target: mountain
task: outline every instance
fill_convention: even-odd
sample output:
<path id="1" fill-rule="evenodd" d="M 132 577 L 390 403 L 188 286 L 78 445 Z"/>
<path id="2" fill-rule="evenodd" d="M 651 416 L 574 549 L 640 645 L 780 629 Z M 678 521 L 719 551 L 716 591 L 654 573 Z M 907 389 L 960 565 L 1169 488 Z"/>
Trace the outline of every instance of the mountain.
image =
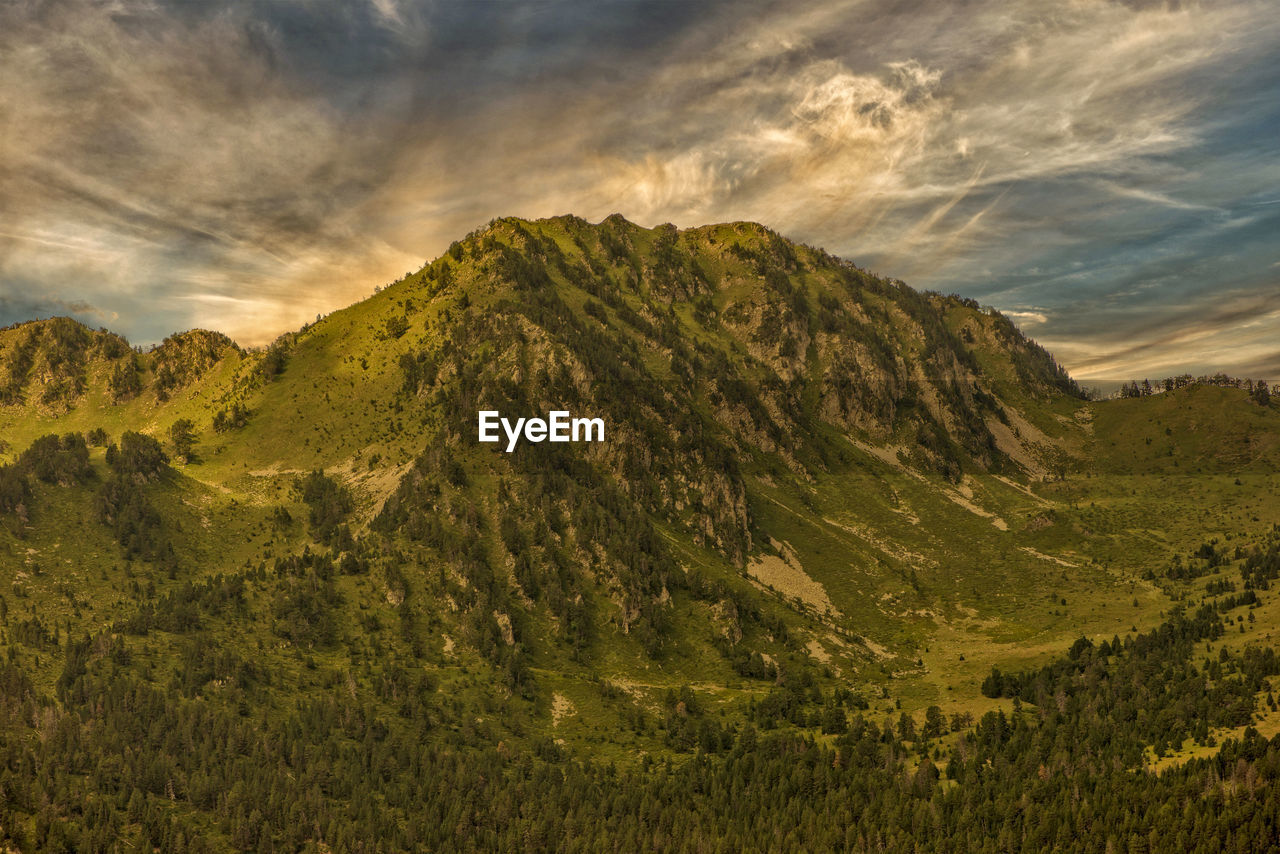
<path id="1" fill-rule="evenodd" d="M 1195 385 L 1140 399 L 1089 401 L 1060 366 L 1002 315 L 959 297 L 918 292 L 751 223 L 645 229 L 614 216 L 594 225 L 575 217 L 494 220 L 400 282 L 254 352 L 217 333 L 193 329 L 147 352 L 63 317 L 0 329 L 0 567 L 9 575 L 0 605 L 6 648 L 1 831 L 15 848 L 109 850 L 112 841 L 198 849 L 422 850 L 573 847 L 860 849 L 931 843 L 900 816 L 928 805 L 948 834 L 975 832 L 959 805 L 980 793 L 1003 798 L 1028 761 L 1051 802 L 1080 767 L 1109 795 L 1061 825 L 1114 805 L 1135 769 L 1162 767 L 1126 796 L 1122 845 L 1152 829 L 1135 804 L 1185 804 L 1176 781 L 1238 754 L 1254 776 L 1236 810 L 1265 809 L 1280 746 L 1265 681 L 1279 671 L 1260 645 L 1274 628 L 1279 415 L 1247 390 Z M 479 412 L 526 419 L 559 410 L 603 423 L 601 442 L 478 442 Z M 1025 846 L 1050 847 L 1016 810 L 990 819 Z M 869 821 L 837 821 L 856 791 Z M 1115 685 L 1148 698 L 1152 713 L 1119 714 L 1134 702 Z M 735 780 L 748 812 L 712 794 Z M 1009 850 L 1010 840 L 995 836 L 963 850 Z M 781 788 L 773 776 L 794 765 L 805 778 Z M 1007 770 L 979 781 L 985 761 Z"/>

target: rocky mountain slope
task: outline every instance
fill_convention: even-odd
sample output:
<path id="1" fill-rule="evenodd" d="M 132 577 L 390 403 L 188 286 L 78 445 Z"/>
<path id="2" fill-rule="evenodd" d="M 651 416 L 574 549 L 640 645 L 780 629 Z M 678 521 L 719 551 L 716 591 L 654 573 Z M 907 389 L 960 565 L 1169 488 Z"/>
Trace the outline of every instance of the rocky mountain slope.
<path id="1" fill-rule="evenodd" d="M 714 751 L 752 726 L 837 734 L 850 714 L 922 716 L 932 706 L 971 720 L 1007 705 L 1020 688 L 981 690 L 990 669 L 1038 665 L 1079 638 L 1139 633 L 1166 620 L 1174 603 L 1207 595 L 1212 573 L 1263 548 L 1280 502 L 1273 479 L 1280 415 L 1238 390 L 1191 387 L 1144 400 L 1089 402 L 1050 356 L 999 314 L 957 297 L 920 293 L 751 223 L 645 229 L 613 216 L 594 226 L 580 219 L 498 220 L 458 242 L 425 268 L 256 352 L 213 332 L 189 331 L 143 353 L 116 335 L 60 318 L 0 330 L 0 557 L 9 677 L 29 698 L 6 728 L 16 746 L 37 738 L 44 719 L 69 721 L 119 683 L 161 686 L 174 710 L 192 704 L 267 721 L 338 715 L 360 738 L 422 725 L 449 744 L 622 761 Z M 500 446 L 476 441 L 480 409 L 520 418 L 561 410 L 604 420 L 603 442 Z M 188 768 L 170 800 L 182 815 L 203 815 Z M 217 832 L 222 842 L 247 849 L 261 837 L 237 837 L 246 820 Z M 37 821 L 27 800 L 14 821 Z"/>

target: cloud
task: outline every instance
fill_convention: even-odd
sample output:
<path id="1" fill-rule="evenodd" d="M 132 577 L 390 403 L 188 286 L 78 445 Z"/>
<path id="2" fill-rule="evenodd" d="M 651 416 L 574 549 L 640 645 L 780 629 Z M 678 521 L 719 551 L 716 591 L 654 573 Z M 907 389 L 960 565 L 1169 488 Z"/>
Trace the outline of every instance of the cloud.
<path id="1" fill-rule="evenodd" d="M 1179 373 L 1204 374 L 1218 372 L 1225 365 L 1238 366 L 1238 373 L 1253 377 L 1280 378 L 1280 355 L 1275 342 L 1280 339 L 1280 288 L 1274 287 L 1260 292 L 1242 291 L 1198 299 L 1193 305 L 1155 312 L 1129 332 L 1129 337 L 1122 341 L 1107 340 L 1101 347 L 1084 348 L 1079 339 L 1051 340 L 1044 342 L 1070 357 L 1080 377 L 1093 379 L 1120 380 L 1144 376 L 1163 377 Z"/>
<path id="2" fill-rule="evenodd" d="M 42 319 L 54 316 L 70 316 L 90 325 L 111 324 L 119 320 L 118 312 L 107 310 L 81 300 L 69 301 L 35 295 L 26 297 L 0 295 L 0 326 L 5 326 L 31 319 Z"/>
<path id="3" fill-rule="evenodd" d="M 1180 210 L 1222 212 L 1221 210 L 1212 206 L 1187 202 L 1172 198 L 1164 194 L 1135 187 L 1128 187 L 1107 181 L 1100 181 L 1099 185 L 1107 191 L 1119 196 L 1136 199 L 1156 205 Z"/>
<path id="4" fill-rule="evenodd" d="M 1026 327 L 1047 323 L 1049 318 L 1043 311 L 1005 309 L 1002 313 L 1012 319 L 1025 329 Z"/>
<path id="5" fill-rule="evenodd" d="M 401 16 L 400 10 L 396 0 L 370 0 L 371 4 L 378 15 L 389 24 L 397 26 L 403 26 L 404 22 Z"/>
<path id="6" fill-rule="evenodd" d="M 0 296 L 37 286 L 59 300 L 112 307 L 132 337 L 151 341 L 178 327 L 216 326 L 251 345 L 350 302 L 442 251 L 453 239 L 495 216 L 575 213 L 594 220 L 616 211 L 645 224 L 755 219 L 920 287 L 961 292 L 996 304 L 1058 346 L 1069 368 L 1122 371 L 1125 364 L 1180 364 L 1198 351 L 1225 359 L 1266 358 L 1193 337 L 1142 332 L 1154 316 L 1170 330 L 1232 321 L 1201 310 L 1214 286 L 1247 295 L 1274 286 L 1274 252 L 1264 255 L 1273 201 L 1256 190 L 1280 180 L 1280 161 L 1269 141 L 1280 111 L 1271 95 L 1279 84 L 1280 27 L 1263 2 L 1183 4 L 977 0 L 959 6 L 854 0 L 737 4 L 592 4 L 441 4 L 403 0 L 113 5 L 66 0 L 56 4 L 10 3 L 0 13 Z"/>
<path id="7" fill-rule="evenodd" d="M 364 232 L 361 213 L 387 175 L 371 131 L 277 73 L 273 34 L 223 16 L 186 28 L 151 11 L 132 21 L 99 4 L 40 6 L 41 14 L 24 17 L 12 7 L 5 13 L 0 86 L 6 93 L 0 144 L 0 209 L 6 226 L 0 238 L 0 281 L 42 281 L 63 300 L 127 297 L 162 310 L 175 296 L 212 288 L 219 292 L 250 291 L 265 295 L 254 314 L 233 324 L 243 335 L 260 340 L 274 333 L 282 319 L 296 320 L 295 301 L 310 302 L 292 286 L 316 277 L 317 266 L 336 274 L 352 271 L 343 260 L 354 254 L 363 259 L 357 280 L 333 288 L 327 299 L 351 299 L 368 291 L 367 275 L 403 273 L 404 255 L 382 251 Z M 167 322 L 203 323 L 203 315 L 169 316 Z M 168 329 L 143 327 L 143 336 L 162 336 Z"/>

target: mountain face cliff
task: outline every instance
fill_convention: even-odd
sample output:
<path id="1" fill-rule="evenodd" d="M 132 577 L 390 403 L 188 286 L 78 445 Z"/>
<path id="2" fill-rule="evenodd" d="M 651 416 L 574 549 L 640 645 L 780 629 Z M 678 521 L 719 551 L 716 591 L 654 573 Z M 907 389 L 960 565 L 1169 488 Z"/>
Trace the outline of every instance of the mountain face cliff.
<path id="1" fill-rule="evenodd" d="M 1089 402 L 1050 356 L 998 313 L 959 297 L 920 293 L 751 223 L 645 229 L 616 216 L 594 225 L 575 217 L 496 220 L 376 295 L 250 352 L 214 331 L 177 333 L 147 352 L 61 317 L 0 330 L 0 544 L 12 697 L 6 734 L 33 745 L 52 719 L 106 751 L 91 717 L 141 701 L 180 730 L 207 713 L 228 733 L 257 717 L 290 749 L 261 746 L 263 764 L 317 770 L 303 755 L 335 756 L 364 743 L 363 761 L 404 740 L 444 751 L 412 760 L 445 775 L 452 751 L 487 746 L 484 760 L 664 757 L 754 749 L 755 728 L 845 734 L 851 714 L 913 716 L 948 703 L 961 749 L 964 715 L 996 710 L 1005 681 L 982 683 L 992 665 L 1032 665 L 1081 636 L 1145 631 L 1214 567 L 1263 547 L 1278 416 L 1232 390 L 1191 388 L 1147 401 Z M 127 824 L 142 829 L 155 811 L 190 829 L 217 813 L 220 845 L 261 848 L 250 812 L 289 813 L 283 795 L 266 808 L 246 790 L 218 802 L 208 778 L 233 774 L 229 758 L 151 768 L 151 754 L 122 771 L 143 795 Z M 282 770 L 271 783 L 346 827 L 415 827 L 398 770 L 372 791 L 310 792 L 300 776 Z M 480 410 L 518 419 L 562 411 L 603 421 L 603 442 L 499 445 L 477 441 Z M 334 836 L 308 824 L 288 844 L 333 843 Z M 35 823 L 34 795 L 12 814 Z M 1163 525 L 1194 511 L 1195 529 Z M 885 767 L 909 761 L 892 746 Z M 66 785 L 101 792 L 82 775 Z"/>

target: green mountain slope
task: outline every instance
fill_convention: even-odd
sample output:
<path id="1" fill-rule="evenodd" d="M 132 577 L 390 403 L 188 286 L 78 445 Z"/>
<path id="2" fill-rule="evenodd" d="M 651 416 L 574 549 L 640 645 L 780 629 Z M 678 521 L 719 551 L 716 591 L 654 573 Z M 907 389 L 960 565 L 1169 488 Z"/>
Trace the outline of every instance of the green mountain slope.
<path id="1" fill-rule="evenodd" d="M 1273 475 L 1280 414 L 1235 390 L 1192 387 L 1140 400 L 1088 402 L 1050 356 L 1000 315 L 959 298 L 919 293 L 750 223 L 647 230 L 614 216 L 597 225 L 566 218 L 494 221 L 416 273 L 255 353 L 213 332 L 188 331 L 142 353 L 117 336 L 57 318 L 0 330 L 0 561 L 9 701 L 3 731 L 16 787 L 0 829 L 47 841 L 51 832 L 98 833 L 107 814 L 124 836 L 206 838 L 210 849 L 347 845 L 363 832 L 394 840 L 383 849 L 450 847 L 445 836 L 423 843 L 411 802 L 429 796 L 424 771 L 483 786 L 455 764 L 454 751 L 487 751 L 475 763 L 542 763 L 674 761 L 746 750 L 747 727 L 820 740 L 839 757 L 852 721 L 893 719 L 883 736 L 895 775 L 951 764 L 959 779 L 967 724 L 1044 698 L 1021 683 L 982 685 L 992 671 L 1044 666 L 1080 638 L 1132 637 L 1174 619 L 1173 605 L 1235 594 L 1216 582 L 1265 550 L 1280 501 Z M 132 726 L 117 710 L 135 704 L 165 724 L 109 783 L 80 766 L 61 769 L 57 807 L 44 808 L 19 767 L 55 725 L 96 757 Z M 603 442 L 501 446 L 476 441 L 479 409 L 519 418 L 560 410 L 604 420 Z M 237 759 L 193 741 L 203 719 L 232 741 L 273 732 L 253 761 L 319 773 L 315 757 L 343 766 L 325 783 L 283 772 L 228 797 Z M 950 734 L 897 731 L 902 714 L 923 725 L 930 707 L 942 708 Z M 475 819 L 454 818 L 476 848 L 496 847 Z M 1201 639 L 1221 636 L 1226 605 L 1198 623 Z M 367 792 L 354 783 L 374 760 L 392 765 Z M 301 802 L 314 825 L 284 831 L 283 816 Z M 157 759 L 177 733 L 189 741 L 185 759 Z M 1243 725 L 1235 712 L 1213 720 L 1217 737 Z M 1162 754 L 1183 748 L 1169 727 L 1158 730 Z M 1267 616 L 1239 632 L 1250 639 L 1273 627 Z M 417 743 L 408 769 L 388 753 Z M 190 452 L 174 443 L 185 425 L 195 439 Z M 69 816 L 76 801 L 106 805 Z M 1146 731 L 1126 751 L 1156 744 Z"/>
<path id="2" fill-rule="evenodd" d="M 469 518 L 490 551 L 465 585 L 486 588 L 497 571 L 507 592 L 472 608 L 487 620 L 526 615 L 532 636 L 566 638 L 574 649 L 620 644 L 637 668 L 678 640 L 683 597 L 709 596 L 702 608 L 731 611 L 729 591 L 806 624 L 813 655 L 860 669 L 877 658 L 870 650 L 916 644 L 910 612 L 960 605 L 955 532 L 994 542 L 1008 526 L 1001 514 L 1025 503 L 1019 486 L 990 478 L 1044 471 L 1057 459 L 1058 418 L 1080 406 L 1070 382 L 1048 357 L 999 318 L 955 299 L 921 295 L 750 224 L 646 231 L 615 216 L 595 227 L 571 217 L 539 222 L 497 221 L 413 276 L 256 354 L 245 354 L 207 332 L 175 336 L 149 355 L 98 346 L 81 357 L 79 395 L 66 394 L 58 410 L 12 405 L 5 413 L 14 447 L 44 432 L 136 429 L 164 438 L 171 423 L 188 418 L 198 429 L 197 458 L 182 471 L 236 500 L 266 508 L 283 499 L 301 516 L 292 481 L 303 472 L 323 468 L 352 492 L 352 529 L 424 546 L 419 562 L 435 561 L 450 534 L 437 520 Z M 589 447 L 530 446 L 508 456 L 475 442 L 475 412 L 483 407 L 530 415 L 560 408 L 604 418 L 609 439 Z M 6 332 L 14 352 L 56 337 L 67 321 L 51 321 Z M 133 371 L 128 394 L 114 394 L 122 368 Z M 706 638 L 689 646 L 689 657 L 702 661 Z M 1017 389 L 1016 406 L 996 396 L 998 389 Z M 29 377 L 29 395 L 46 396 L 43 384 Z M 737 644 L 741 625 L 724 627 Z"/>

